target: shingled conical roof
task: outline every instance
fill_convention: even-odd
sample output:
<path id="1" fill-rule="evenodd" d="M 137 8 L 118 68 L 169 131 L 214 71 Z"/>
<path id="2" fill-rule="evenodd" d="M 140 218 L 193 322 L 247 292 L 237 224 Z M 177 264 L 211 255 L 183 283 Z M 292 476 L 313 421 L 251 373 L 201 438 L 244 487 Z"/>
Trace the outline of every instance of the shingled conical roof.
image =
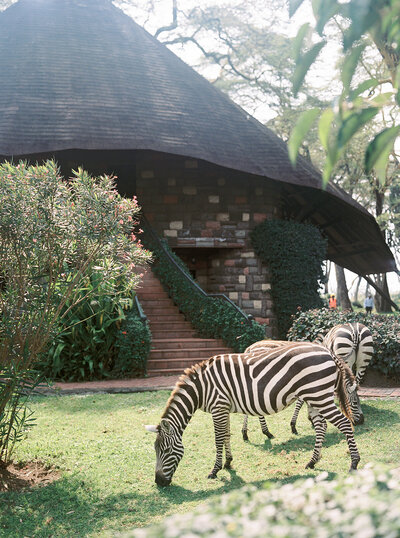
<path id="1" fill-rule="evenodd" d="M 327 198 L 339 222 L 343 217 L 354 222 L 349 227 L 354 239 L 344 238 L 345 255 L 338 249 L 339 263 L 359 273 L 390 271 L 395 267 L 392 255 L 383 240 L 373 217 L 342 191 L 331 186 L 322 194 L 320 174 L 306 161 L 300 158 L 295 171 L 291 166 L 285 143 L 270 130 L 251 117 L 107 0 L 21 0 L 0 14 L 0 156 L 20 156 L 74 149 L 91 150 L 136 150 L 145 149 L 198 158 L 226 167 L 266 177 L 305 189 L 318 189 L 320 196 Z M 362 261 L 354 246 L 357 238 L 357 249 L 369 251 Z M 335 241 L 339 244 L 348 232 L 340 229 L 340 224 L 335 229 L 342 238 Z"/>

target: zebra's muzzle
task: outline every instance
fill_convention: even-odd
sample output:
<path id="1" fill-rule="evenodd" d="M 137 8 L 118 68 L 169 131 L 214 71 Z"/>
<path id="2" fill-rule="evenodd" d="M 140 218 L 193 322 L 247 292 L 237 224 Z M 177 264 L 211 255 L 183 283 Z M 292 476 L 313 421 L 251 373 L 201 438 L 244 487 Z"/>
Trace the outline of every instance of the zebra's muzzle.
<path id="1" fill-rule="evenodd" d="M 362 413 L 356 421 L 355 419 L 355 425 L 362 425 L 364 422 L 364 416 Z"/>
<path id="2" fill-rule="evenodd" d="M 155 483 L 159 486 L 160 486 L 164 487 L 170 485 L 171 481 L 171 479 L 167 479 L 163 474 L 162 472 L 158 471 L 157 471 L 155 475 Z"/>

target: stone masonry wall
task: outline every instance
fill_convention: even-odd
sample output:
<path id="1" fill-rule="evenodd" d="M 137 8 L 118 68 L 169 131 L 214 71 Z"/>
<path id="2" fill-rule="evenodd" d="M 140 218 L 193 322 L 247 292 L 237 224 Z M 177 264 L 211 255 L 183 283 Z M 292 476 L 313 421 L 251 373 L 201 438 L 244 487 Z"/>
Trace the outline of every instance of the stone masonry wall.
<path id="1" fill-rule="evenodd" d="M 250 242 L 249 233 L 253 227 L 264 220 L 279 217 L 280 197 L 279 186 L 271 181 L 192 159 L 149 153 L 141 154 L 136 164 L 136 191 L 142 210 L 154 228 L 179 254 L 195 273 L 200 285 L 209 293 L 224 293 L 246 312 L 267 325 L 266 336 L 273 336 L 275 324 L 268 269 L 255 255 Z"/>

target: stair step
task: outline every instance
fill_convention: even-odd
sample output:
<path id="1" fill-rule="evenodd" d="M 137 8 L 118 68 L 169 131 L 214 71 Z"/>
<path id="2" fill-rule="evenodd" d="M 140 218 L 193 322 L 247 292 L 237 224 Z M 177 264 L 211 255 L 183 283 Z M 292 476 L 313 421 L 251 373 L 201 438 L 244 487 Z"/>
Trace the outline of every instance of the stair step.
<path id="1" fill-rule="evenodd" d="M 175 330 L 182 331 L 180 330 L 187 331 L 194 331 L 189 322 L 184 320 L 170 321 L 162 321 L 153 319 L 149 319 L 150 329 L 152 333 L 160 332 L 163 334 L 170 333 Z"/>
<path id="2" fill-rule="evenodd" d="M 179 320 L 186 321 L 184 315 L 179 312 L 179 310 L 175 309 L 162 308 L 160 309 L 152 307 L 153 308 L 143 308 L 144 312 L 148 318 L 158 319 L 161 321 L 168 321 L 173 318 Z"/>
<path id="3" fill-rule="evenodd" d="M 208 359 L 214 355 L 232 352 L 224 344 L 221 339 L 199 338 L 190 322 L 186 320 L 157 278 L 149 269 L 144 276 L 141 287 L 138 291 L 138 298 L 147 317 L 152 335 L 152 347 L 147 365 L 149 375 L 159 375 L 182 374 L 184 369 Z"/>
<path id="4" fill-rule="evenodd" d="M 144 302 L 141 303 L 141 304 L 144 311 L 152 314 L 156 314 L 158 313 L 166 315 L 169 314 L 181 314 L 178 308 L 172 303 L 160 303 L 157 305 L 148 305 Z"/>
<path id="5" fill-rule="evenodd" d="M 160 297 L 156 298 L 144 299 L 140 300 L 141 303 L 143 308 L 156 308 L 161 309 L 168 308 L 176 310 L 178 308 L 177 307 L 170 298 L 167 298 Z"/>
<path id="6" fill-rule="evenodd" d="M 187 329 L 180 329 L 175 328 L 170 330 L 161 330 L 151 329 L 152 337 L 152 341 L 159 340 L 168 340 L 172 338 L 174 339 L 197 338 L 195 331 L 191 328 Z"/>
<path id="7" fill-rule="evenodd" d="M 154 376 L 170 376 L 175 375 L 173 374 L 179 375 L 183 374 L 185 369 L 191 366 L 192 365 L 190 365 L 180 368 L 170 369 L 166 368 L 160 369 L 148 370 L 148 373 L 149 377 Z"/>
<path id="8" fill-rule="evenodd" d="M 162 289 L 146 289 L 148 288 L 138 291 L 138 295 L 140 302 L 155 299 L 153 300 L 157 300 L 160 298 L 165 299 L 163 298 L 171 300 L 167 293 L 161 288 Z"/>
<path id="9" fill-rule="evenodd" d="M 171 337 L 167 339 L 152 338 L 153 349 L 159 350 L 174 349 L 195 349 L 206 348 L 210 349 L 219 348 L 224 348 L 224 342 L 220 339 L 192 338 L 175 338 Z"/>
<path id="10" fill-rule="evenodd" d="M 223 347 L 204 347 L 200 348 L 185 348 L 151 349 L 149 357 L 149 360 L 156 359 L 166 359 L 183 358 L 202 357 L 207 358 L 216 355 L 230 352 L 227 348 Z"/>
<path id="11" fill-rule="evenodd" d="M 202 362 L 208 359 L 203 357 L 197 357 L 190 359 L 181 359 L 161 360 L 149 360 L 147 364 L 148 373 L 151 374 L 156 370 L 160 370 L 161 369 L 167 371 L 174 370 L 181 371 L 186 368 Z"/>

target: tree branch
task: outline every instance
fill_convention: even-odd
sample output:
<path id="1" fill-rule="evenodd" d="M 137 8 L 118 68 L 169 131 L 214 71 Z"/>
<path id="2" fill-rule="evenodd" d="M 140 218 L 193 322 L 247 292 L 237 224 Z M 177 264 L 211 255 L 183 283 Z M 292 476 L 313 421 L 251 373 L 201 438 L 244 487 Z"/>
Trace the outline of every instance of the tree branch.
<path id="1" fill-rule="evenodd" d="M 172 23 L 169 25 L 158 28 L 154 35 L 155 38 L 158 38 L 159 35 L 164 32 L 172 30 L 177 28 L 177 0 L 173 0 L 172 11 Z"/>

